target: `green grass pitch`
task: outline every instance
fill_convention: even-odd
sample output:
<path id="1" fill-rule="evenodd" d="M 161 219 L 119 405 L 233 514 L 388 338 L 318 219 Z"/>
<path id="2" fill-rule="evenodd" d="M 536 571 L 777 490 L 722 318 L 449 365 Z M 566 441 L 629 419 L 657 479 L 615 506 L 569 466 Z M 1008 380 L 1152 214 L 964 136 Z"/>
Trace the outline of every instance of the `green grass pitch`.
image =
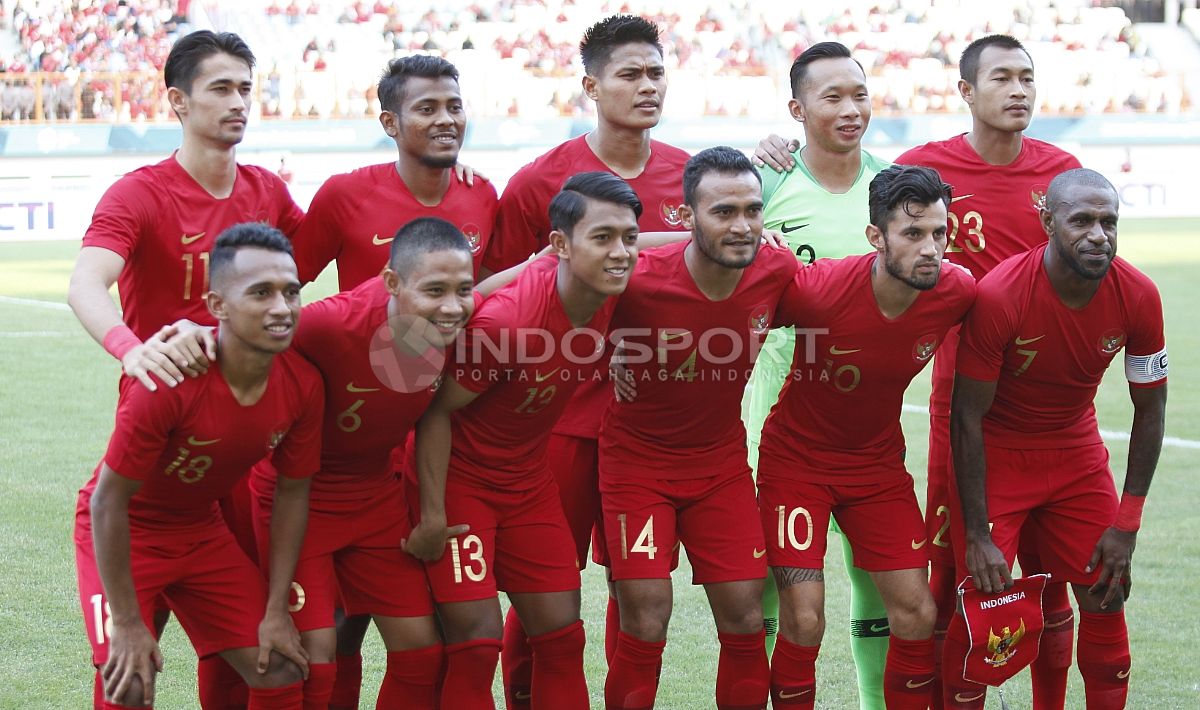
<path id="1" fill-rule="evenodd" d="M 0 243 L 0 363 L 4 363 L 0 402 L 0 647 L 0 708 L 84 708 L 90 705 L 92 674 L 75 584 L 71 529 L 75 495 L 104 451 L 112 422 L 118 371 L 116 363 L 88 338 L 64 304 L 67 281 L 77 245 L 68 243 Z M 1167 434 L 1183 443 L 1164 446 L 1135 560 L 1135 584 L 1128 610 L 1134 661 L 1130 700 L 1131 708 L 1192 708 L 1200 706 L 1200 673 L 1196 659 L 1200 622 L 1195 606 L 1200 570 L 1199 480 L 1194 480 L 1200 435 L 1200 341 L 1191 294 L 1200 273 L 1200 220 L 1129 221 L 1121 226 L 1120 253 L 1154 278 L 1164 296 L 1172 369 Z M 658 697 L 661 708 L 711 708 L 717 656 L 715 632 L 702 590 L 691 586 L 686 560 L 677 575 L 676 604 Z M 856 708 L 856 692 L 846 636 L 846 590 L 836 546 L 829 559 L 828 629 L 818 668 L 818 708 Z M 171 624 L 162 643 L 167 670 L 159 678 L 159 707 L 195 708 L 195 656 L 177 624 Z M 606 590 L 600 573 L 591 565 L 585 570 L 583 614 L 589 635 L 585 664 L 594 707 L 601 707 L 604 675 L 602 632 Z M 1097 403 L 1102 430 L 1128 433 L 1131 410 L 1118 359 L 1102 387 Z M 923 499 L 927 422 L 920 413 L 906 413 L 903 420 L 910 447 L 910 466 Z M 362 707 L 371 707 L 384 669 L 383 646 L 371 635 L 366 651 Z M 1026 673 L 1006 684 L 1007 701 L 1013 709 L 1030 707 Z M 304 292 L 308 301 L 332 292 L 336 283 L 329 272 Z M 1109 442 L 1117 478 L 1123 477 L 1126 444 L 1116 439 Z M 928 395 L 927 377 L 922 376 L 907 396 L 908 404 L 923 405 Z M 1072 671 L 1068 707 L 1083 708 L 1082 687 L 1077 673 Z M 992 692 L 988 707 L 999 707 L 999 694 Z"/>

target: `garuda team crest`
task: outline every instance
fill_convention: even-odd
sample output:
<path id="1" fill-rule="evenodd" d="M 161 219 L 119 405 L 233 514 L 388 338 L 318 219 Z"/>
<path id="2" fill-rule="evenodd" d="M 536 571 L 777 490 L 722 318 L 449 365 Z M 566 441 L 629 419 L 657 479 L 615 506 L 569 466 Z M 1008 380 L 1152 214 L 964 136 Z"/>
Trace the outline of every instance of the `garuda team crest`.
<path id="1" fill-rule="evenodd" d="M 1047 185 L 1039 184 L 1033 186 L 1030 191 L 1030 197 L 1033 208 L 1038 211 L 1044 208 L 1046 195 L 1048 189 Z"/>
<path id="2" fill-rule="evenodd" d="M 673 204 L 668 200 L 663 200 L 660 204 L 660 214 L 664 223 L 673 227 L 679 227 L 682 223 L 682 219 L 679 214 L 679 204 Z"/>
<path id="3" fill-rule="evenodd" d="M 477 255 L 481 248 L 481 231 L 479 227 L 473 223 L 468 223 L 463 226 L 461 231 L 468 240 L 472 254 Z"/>
<path id="4" fill-rule="evenodd" d="M 268 444 L 268 449 L 272 451 L 280 444 L 286 435 L 288 430 L 284 429 L 273 432 L 270 436 Z"/>
<path id="5" fill-rule="evenodd" d="M 749 327 L 752 333 L 756 335 L 763 335 L 769 330 L 770 322 L 770 313 L 766 306 L 759 306 L 754 309 L 749 319 Z"/>
<path id="6" fill-rule="evenodd" d="M 934 353 L 936 349 L 938 342 L 936 335 L 929 334 L 918 339 L 913 346 L 912 355 L 915 361 L 919 363 L 926 363 Z"/>
<path id="7" fill-rule="evenodd" d="M 987 646 L 987 656 L 983 659 L 990 667 L 998 667 L 1006 665 L 1017 652 L 1017 646 L 1026 633 L 1025 623 L 1022 617 L 1018 628 L 1014 633 L 1008 626 L 1004 626 L 1000 635 L 995 634 L 990 627 Z"/>
<path id="8" fill-rule="evenodd" d="M 1111 330 L 1105 332 L 1098 341 L 1098 345 L 1102 353 L 1109 355 L 1113 354 L 1120 350 L 1124 345 L 1126 340 L 1126 334 L 1120 330 Z"/>

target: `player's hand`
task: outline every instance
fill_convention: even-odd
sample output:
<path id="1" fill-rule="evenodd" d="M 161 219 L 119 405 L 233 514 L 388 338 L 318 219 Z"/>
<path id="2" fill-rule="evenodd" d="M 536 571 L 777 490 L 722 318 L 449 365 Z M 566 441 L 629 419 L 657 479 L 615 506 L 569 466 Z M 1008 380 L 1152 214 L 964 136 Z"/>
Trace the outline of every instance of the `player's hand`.
<path id="1" fill-rule="evenodd" d="M 137 380 L 150 391 L 157 391 L 158 386 L 154 377 L 169 387 L 174 387 L 183 381 L 184 377 L 179 362 L 160 350 L 168 335 L 163 334 L 170 331 L 173 326 L 166 326 L 145 342 L 130 349 L 121 360 L 124 374 Z"/>
<path id="2" fill-rule="evenodd" d="M 199 325 L 187 319 L 182 319 L 162 329 L 147 342 L 174 361 L 187 376 L 196 377 L 206 372 L 210 363 L 215 362 L 216 356 L 216 345 L 215 328 Z"/>
<path id="3" fill-rule="evenodd" d="M 773 248 L 786 250 L 790 252 L 790 248 L 782 233 L 776 230 L 764 229 L 761 236 L 761 241 L 763 245 Z"/>
<path id="4" fill-rule="evenodd" d="M 775 134 L 771 134 L 759 142 L 752 157 L 752 163 L 757 167 L 767 166 L 778 172 L 791 172 L 795 166 L 795 161 L 790 154 L 800 147 L 799 141 L 795 139 L 786 140 Z"/>
<path id="5" fill-rule="evenodd" d="M 139 618 L 135 623 L 127 625 L 114 624 L 111 633 L 109 656 L 101 671 L 106 700 L 125 703 L 125 696 L 135 678 L 141 682 L 143 703 L 150 707 L 154 701 L 156 673 L 163 669 L 163 660 L 157 642 Z"/>
<path id="6" fill-rule="evenodd" d="M 462 525 L 448 526 L 444 519 L 423 518 L 413 529 L 408 538 L 402 539 L 402 547 L 406 552 L 423 561 L 430 562 L 438 561 L 444 552 L 447 539 L 464 534 L 470 530 L 469 525 Z"/>
<path id="7" fill-rule="evenodd" d="M 966 547 L 966 562 L 969 573 L 973 578 L 976 589 L 987 594 L 997 594 L 1013 586 L 1013 580 L 1010 569 L 1004 556 L 991 539 L 989 536 L 982 540 L 968 540 Z"/>
<path id="8" fill-rule="evenodd" d="M 633 373 L 625 367 L 620 358 L 621 351 L 618 350 L 610 362 L 609 366 L 610 376 L 614 384 L 614 394 L 617 402 L 633 402 L 637 396 L 637 388 Z"/>
<path id="9" fill-rule="evenodd" d="M 1136 545 L 1136 532 L 1128 532 L 1109 527 L 1101 536 L 1094 549 L 1085 571 L 1090 573 L 1099 566 L 1100 572 L 1096 582 L 1088 589 L 1091 595 L 1104 594 L 1100 607 L 1105 610 L 1120 590 L 1128 589 L 1127 579 L 1131 571 L 1132 555 Z"/>
<path id="10" fill-rule="evenodd" d="M 473 186 L 476 177 L 485 182 L 489 181 L 485 175 L 466 164 L 457 161 L 454 167 L 455 175 L 459 181 L 469 186 Z"/>
<path id="11" fill-rule="evenodd" d="M 309 674 L 308 654 L 302 645 L 300 636 L 288 612 L 268 610 L 259 625 L 258 630 L 259 651 L 257 661 L 257 672 L 262 675 L 268 671 L 271 651 L 277 652 L 297 665 L 306 680 Z"/>

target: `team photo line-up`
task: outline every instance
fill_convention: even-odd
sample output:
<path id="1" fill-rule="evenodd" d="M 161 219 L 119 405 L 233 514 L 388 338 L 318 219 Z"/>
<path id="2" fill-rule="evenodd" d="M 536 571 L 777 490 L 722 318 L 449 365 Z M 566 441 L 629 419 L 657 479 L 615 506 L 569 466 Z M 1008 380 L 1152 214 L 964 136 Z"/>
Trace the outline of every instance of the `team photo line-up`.
<path id="1" fill-rule="evenodd" d="M 1033 60 L 1017 40 L 1000 34 L 977 38 L 961 55 L 959 91 L 972 112 L 970 132 L 908 150 L 891 165 L 860 147 L 872 113 L 864 72 L 844 45 L 822 41 L 794 59 L 788 108 L 804 139 L 764 138 L 752 158 L 723 145 L 692 154 L 652 139 L 668 88 L 655 24 L 623 14 L 595 23 L 581 40 L 584 94 L 597 105 L 597 126 L 518 169 L 502 193 L 458 162 L 467 124 L 455 66 L 432 55 L 391 60 L 378 84 L 381 128 L 396 144 L 397 160 L 328 177 L 303 213 L 274 172 L 235 162 L 247 125 L 254 54 L 236 34 L 198 31 L 177 40 L 164 67 L 167 100 L 184 128 L 177 152 L 120 178 L 98 203 L 70 280 L 68 301 L 86 331 L 122 364 L 114 432 L 76 507 L 75 544 L 81 608 L 95 667 L 95 708 L 151 707 L 163 659 L 156 640 L 173 615 L 196 648 L 199 703 L 207 708 L 358 708 L 364 635 L 373 621 L 387 652 L 376 708 L 489 708 L 498 665 L 507 708 L 586 708 L 598 683 L 607 709 L 654 707 L 681 548 L 712 609 L 719 649 L 713 701 L 718 708 L 814 708 L 824 619 L 827 540 L 842 548 L 851 585 L 851 640 L 861 708 L 983 708 L 987 689 L 1030 667 L 1034 708 L 1064 708 L 1074 652 L 1089 708 L 1124 708 L 1132 666 L 1124 613 L 1136 534 L 1163 438 L 1167 372 L 1161 301 L 1153 282 L 1116 254 L 1119 199 L 1111 183 L 1057 147 L 1025 136 L 1036 100 Z M 1123 491 L 1118 495 L 1092 405 L 1104 371 L 1122 349 L 1134 414 Z M 900 418 L 906 386 L 933 361 L 925 516 L 906 467 Z M 589 557 L 606 568 L 610 596 L 603 634 L 607 676 L 585 679 L 579 573 Z M 301 287 L 335 262 L 340 293 L 301 307 Z"/>

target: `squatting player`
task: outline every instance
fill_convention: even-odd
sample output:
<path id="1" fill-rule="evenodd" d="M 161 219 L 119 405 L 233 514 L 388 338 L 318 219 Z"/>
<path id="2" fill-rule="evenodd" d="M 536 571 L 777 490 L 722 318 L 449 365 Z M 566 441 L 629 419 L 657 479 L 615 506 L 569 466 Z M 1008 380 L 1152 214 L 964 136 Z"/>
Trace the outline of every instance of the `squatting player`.
<path id="1" fill-rule="evenodd" d="M 320 470 L 312 480 L 308 529 L 295 574 L 292 616 L 309 656 L 309 677 L 304 687 L 306 707 L 329 707 L 336 677 L 334 607 L 340 603 L 349 615 L 372 615 L 387 650 L 387 665 L 377 702 L 379 708 L 435 708 L 435 687 L 444 657 L 423 565 L 400 547 L 408 532 L 408 513 L 402 482 L 394 473 L 392 451 L 402 445 L 441 383 L 442 350 L 452 343 L 474 309 L 472 255 L 470 243 L 455 226 L 439 218 L 414 219 L 392 235 L 388 265 L 382 276 L 305 307 L 293 348 L 315 365 L 326 383 Z M 257 467 L 252 479 L 260 546 L 266 541 L 275 476 L 269 467 Z"/>
<path id="2" fill-rule="evenodd" d="M 1046 242 L 1038 213 L 1048 185 L 1058 173 L 1081 166 L 1073 156 L 1047 143 L 1024 136 L 1037 103 L 1033 61 L 1018 40 L 1002 35 L 991 35 L 972 42 L 961 56 L 959 90 L 971 113 L 971 132 L 914 148 L 897 158 L 897 163 L 932 166 L 953 188 L 946 258 L 967 268 L 980 280 L 1004 259 Z M 940 669 L 941 644 L 955 607 L 954 553 L 950 548 L 950 403 L 958 331 L 955 327 L 934 359 L 931 399 L 926 514 L 932 564 L 930 582 L 938 608 L 936 661 Z M 1060 708 L 1064 702 L 1073 638 L 1073 617 L 1065 584 L 1052 581 L 1043 594 L 1045 625 L 1038 656 L 1031 667 L 1034 708 Z M 1019 555 L 1025 572 L 1037 571 L 1038 564 L 1026 548 Z M 941 693 L 935 694 L 934 707 L 940 707 Z"/>
<path id="3" fill-rule="evenodd" d="M 788 105 L 791 115 L 803 124 L 805 144 L 784 147 L 782 139 L 772 136 L 761 143 L 755 155 L 773 169 L 764 169 L 764 226 L 782 232 L 798 259 L 808 264 L 825 257 L 836 258 L 862 254 L 868 250 L 861 238 L 862 225 L 869 221 L 866 211 L 870 181 L 889 164 L 861 148 L 861 142 L 871 118 L 871 104 L 864 71 L 845 46 L 835 42 L 816 43 L 796 58 L 789 73 L 793 96 Z M 883 710 L 882 680 L 887 649 L 888 627 L 884 605 L 867 572 L 854 567 L 848 541 L 841 540 L 851 587 L 851 647 L 858 675 L 860 707 Z M 752 465 L 756 465 L 761 430 L 768 413 L 777 401 L 791 363 L 795 342 L 794 332 L 789 327 L 772 332 L 756 365 L 746 403 L 745 417 Z M 774 585 L 768 580 L 763 606 L 768 625 L 768 651 L 773 647 L 778 603 Z"/>
<path id="4" fill-rule="evenodd" d="M 586 73 L 582 81 L 584 93 L 596 103 L 597 127 L 590 133 L 563 143 L 517 171 L 501 196 L 495 234 L 484 260 L 485 269 L 494 272 L 511 267 L 546 245 L 552 228 L 547 219 L 547 206 L 569 176 L 586 171 L 605 171 L 626 179 L 645 207 L 638 221 L 641 233 L 680 230 L 678 209 L 682 202 L 682 172 L 689 153 L 650 138 L 650 132 L 660 120 L 668 88 L 658 30 L 652 22 L 636 16 L 620 15 L 606 18 L 587 29 L 579 49 Z M 580 385 L 578 394 L 557 425 L 550 443 L 551 468 L 557 477 L 563 505 L 581 564 L 585 564 L 591 532 L 600 512 L 596 446 L 601 413 L 611 395 L 604 363 L 599 363 L 595 375 Z M 528 645 L 515 613 L 510 613 L 506 625 L 503 657 L 506 697 L 510 709 L 527 707 L 530 666 Z M 606 655 L 611 658 L 617 626 L 616 604 L 610 600 L 606 637 Z"/>
<path id="5" fill-rule="evenodd" d="M 307 674 L 307 658 L 288 613 L 288 589 L 307 519 L 309 478 L 316 471 L 320 450 L 321 381 L 312 366 L 288 350 L 300 312 L 299 283 L 288 239 L 272 227 L 256 223 L 233 226 L 217 239 L 211 257 L 212 290 L 205 293 L 205 303 L 218 325 L 216 363 L 203 374 L 158 393 L 132 386 L 121 400 L 109 448 L 91 481 L 79 493 L 75 538 L 80 597 L 95 665 L 102 666 L 105 708 L 141 707 L 153 704 L 155 677 L 163 662 L 151 628 L 156 602 L 161 598 L 180 621 L 201 657 L 219 654 L 249 683 L 249 708 L 299 708 L 302 676 Z M 270 521 L 274 542 L 269 551 L 270 587 L 239 546 L 224 522 L 218 502 L 249 469 L 271 453 L 280 475 Z"/>
<path id="6" fill-rule="evenodd" d="M 760 604 L 765 568 L 763 535 L 756 521 L 757 504 L 740 417 L 740 403 L 753 362 L 772 322 L 779 299 L 792 282 L 798 263 L 790 253 L 776 248 L 758 252 L 763 219 L 760 179 L 748 158 L 731 147 L 705 149 L 687 162 L 683 178 L 685 204 L 680 211 L 683 225 L 691 230 L 692 240 L 641 253 L 633 280 L 620 298 L 612 322 L 613 338 L 622 337 L 622 351 L 629 353 L 625 373 L 638 395 L 631 401 L 611 401 L 602 422 L 600 441 L 600 487 L 608 558 L 620 608 L 621 628 L 605 685 L 605 699 L 608 709 L 652 707 L 672 608 L 671 569 L 677 540 L 686 547 L 695 583 L 704 585 L 712 609 L 721 649 L 716 680 L 717 708 L 766 707 L 769 677 Z"/>
<path id="7" fill-rule="evenodd" d="M 780 633 L 772 659 L 772 697 L 775 708 L 813 708 L 815 693 L 815 663 L 824 629 L 824 583 L 822 569 L 830 516 L 837 519 L 853 551 L 855 565 L 869 572 L 885 603 L 890 632 L 884 680 L 885 703 L 890 709 L 927 708 L 933 679 L 935 607 L 926 580 L 927 540 L 911 477 L 905 469 L 900 414 L 905 389 L 931 358 L 948 330 L 962 319 L 974 300 L 975 282 L 966 272 L 940 261 L 945 247 L 950 190 L 930 168 L 893 166 L 882 171 L 870 182 L 868 239 L 876 253 L 835 260 L 820 260 L 796 274 L 797 287 L 788 306 L 798 324 L 814 330 L 796 349 L 791 376 L 764 427 L 758 469 L 759 502 L 768 558 L 781 596 Z"/>
<path id="8" fill-rule="evenodd" d="M 581 661 L 585 639 L 580 613 L 578 562 L 547 455 L 550 432 L 581 380 L 588 378 L 605 352 L 604 341 L 615 299 L 626 287 L 637 257 L 637 219 L 643 207 L 628 184 L 607 172 L 587 172 L 571 177 L 550 203 L 551 242 L 558 259 L 543 258 L 526 270 L 517 280 L 485 301 L 475 314 L 456 353 L 457 362 L 417 427 L 415 458 L 419 493 L 411 491 L 409 503 L 417 523 L 406 543 L 406 550 L 425 561 L 445 636 L 447 661 L 441 707 L 491 707 L 491 685 L 503 630 L 496 590 L 506 591 L 529 636 L 532 653 L 531 703 L 534 708 L 586 708 L 589 700 Z M 468 534 L 454 534 L 446 525 L 469 525 Z"/>
<path id="9" fill-rule="evenodd" d="M 1051 180 L 1040 215 L 1049 243 L 1005 260 L 980 282 L 977 304 L 963 326 L 954 387 L 951 436 L 955 474 L 965 533 L 965 546 L 954 544 L 960 573 L 970 573 L 980 591 L 996 594 L 1012 584 L 1010 570 L 1021 534 L 1032 527 L 1043 569 L 1071 584 L 1080 610 L 1077 655 L 1088 707 L 1102 710 L 1125 707 L 1131 659 L 1123 610 L 1124 589 L 1144 503 L 1158 458 L 1164 432 L 1167 368 L 1161 301 L 1152 281 L 1116 255 L 1119 199 L 1113 186 L 1095 171 L 1074 168 Z M 1122 348 L 1134 412 L 1124 489 L 1119 503 L 1095 416 L 1094 397 L 1105 370 Z M 946 708 L 983 708 L 985 687 L 948 674 L 943 680 Z M 945 644 L 944 668 L 961 668 L 968 640 L 961 614 L 954 615 Z"/>

